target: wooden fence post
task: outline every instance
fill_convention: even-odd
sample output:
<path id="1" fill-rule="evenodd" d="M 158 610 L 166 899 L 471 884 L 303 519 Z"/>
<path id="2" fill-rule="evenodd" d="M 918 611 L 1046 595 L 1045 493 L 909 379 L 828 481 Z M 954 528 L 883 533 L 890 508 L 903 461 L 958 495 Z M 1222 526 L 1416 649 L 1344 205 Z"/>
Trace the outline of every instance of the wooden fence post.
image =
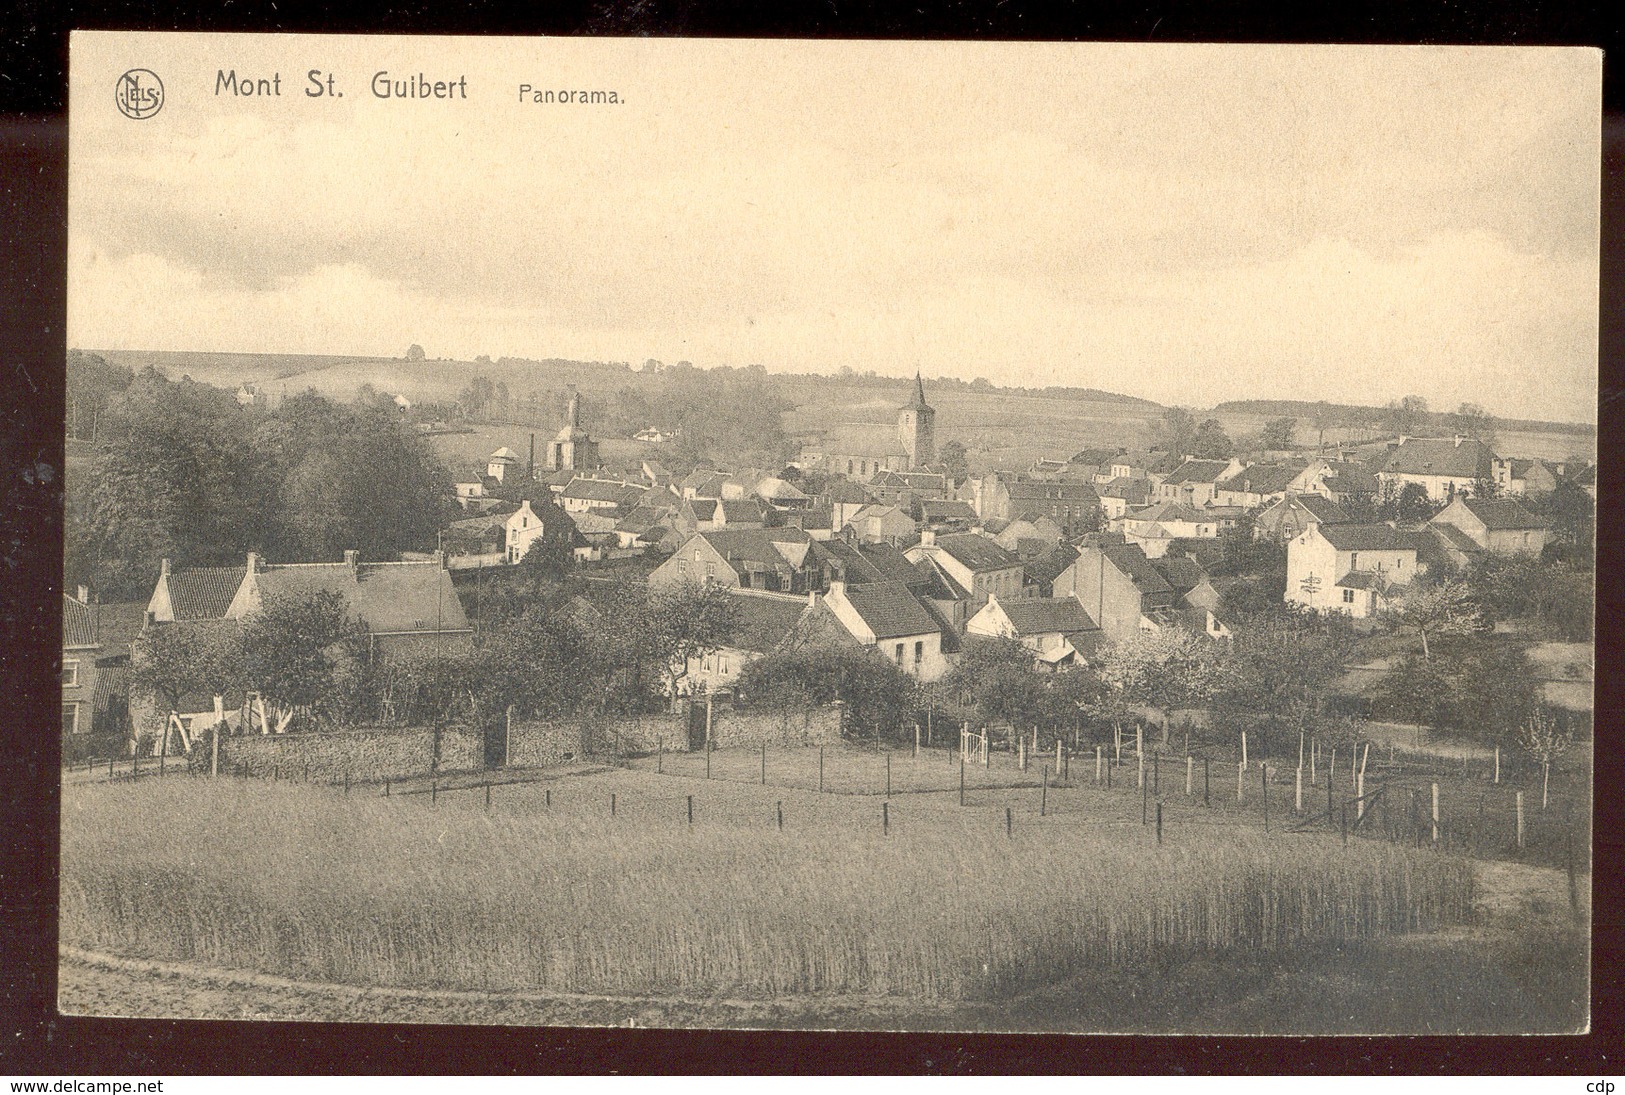
<path id="1" fill-rule="evenodd" d="M 1143 768 L 1142 766 L 1140 788 L 1142 792 L 1142 825 L 1148 824 L 1148 805 L 1149 787 L 1143 778 Z"/>
<path id="2" fill-rule="evenodd" d="M 1436 781 L 1431 786 L 1431 833 L 1432 843 L 1437 845 L 1439 838 L 1439 822 L 1440 818 L 1439 807 L 1439 788 Z"/>
<path id="3" fill-rule="evenodd" d="M 1006 808 L 1007 838 L 1013 837 L 1013 817 L 1012 808 L 1008 806 Z"/>
<path id="4" fill-rule="evenodd" d="M 657 737 L 657 774 L 663 774 L 663 737 Z"/>
<path id="5" fill-rule="evenodd" d="M 1245 731 L 1241 731 L 1240 740 L 1241 753 L 1240 762 L 1240 768 L 1243 773 L 1248 769 L 1248 759 L 1247 736 Z"/>
<path id="6" fill-rule="evenodd" d="M 920 745 L 921 729 L 919 724 L 915 722 L 914 729 L 914 750 L 913 754 L 917 759 L 920 749 Z"/>
<path id="7" fill-rule="evenodd" d="M 1137 783 L 1140 787 L 1144 788 L 1146 784 L 1146 774 L 1143 754 L 1137 752 Z"/>
<path id="8" fill-rule="evenodd" d="M 1516 847 L 1520 849 L 1524 847 L 1524 795 L 1522 791 L 1517 791 L 1515 796 L 1516 806 Z"/>
<path id="9" fill-rule="evenodd" d="M 1057 733 L 1055 748 L 1055 770 L 1059 773 L 1062 767 L 1062 744 L 1060 734 Z"/>
<path id="10" fill-rule="evenodd" d="M 551 788 L 544 788 L 544 808 L 549 809 L 550 811 L 551 803 Z"/>
<path id="11" fill-rule="evenodd" d="M 1237 801 L 1240 802 L 1244 800 L 1244 776 L 1246 769 L 1246 763 L 1244 759 L 1243 761 L 1238 762 L 1237 775 Z"/>
<path id="12" fill-rule="evenodd" d="M 491 804 L 491 781 L 486 780 L 484 790 L 484 806 L 486 811 L 489 811 Z M 612 798 L 612 816 L 614 812 L 613 805 L 613 795 Z"/>
<path id="13" fill-rule="evenodd" d="M 1210 758 L 1204 756 L 1204 806 L 1210 806 Z"/>
<path id="14" fill-rule="evenodd" d="M 1158 845 L 1161 845 L 1163 841 L 1163 817 L 1162 802 L 1156 804 L 1156 837 Z"/>
<path id="15" fill-rule="evenodd" d="M 766 782 L 766 746 L 764 741 L 761 746 L 761 784 L 765 786 Z"/>
<path id="16" fill-rule="evenodd" d="M 1494 766 L 1493 783 L 1497 785 L 1500 783 L 1500 748 L 1497 744 L 1494 751 Z"/>
<path id="17" fill-rule="evenodd" d="M 434 779 L 431 785 L 431 805 L 435 804 L 437 800 L 438 786 L 438 780 Z M 346 773 L 345 779 L 346 795 L 348 792 L 348 773 Z"/>
<path id="18" fill-rule="evenodd" d="M 705 777 L 708 781 L 711 777 L 711 770 L 712 750 L 708 730 L 705 746 L 705 769 L 706 773 Z"/>
<path id="19" fill-rule="evenodd" d="M 822 794 L 824 787 L 824 747 L 820 745 L 819 754 L 819 770 L 818 791 Z"/>
<path id="20" fill-rule="evenodd" d="M 1364 774 L 1363 765 L 1356 778 L 1356 798 L 1357 820 L 1363 819 L 1365 812 L 1364 785 Z"/>
<path id="21" fill-rule="evenodd" d="M 1187 753 L 1186 775 L 1185 784 L 1185 793 L 1187 797 L 1193 796 L 1194 781 L 1194 757 Z"/>
<path id="22" fill-rule="evenodd" d="M 1097 785 L 1102 782 L 1103 768 L 1103 750 L 1100 745 L 1096 745 L 1095 750 L 1095 770 L 1094 781 Z"/>
<path id="23" fill-rule="evenodd" d="M 613 818 L 617 816 L 617 795 L 613 792 L 611 795 L 611 817 Z M 487 784 L 487 797 L 489 797 L 489 784 Z"/>
<path id="24" fill-rule="evenodd" d="M 1020 770 L 1025 771 L 1027 768 L 1025 740 L 1022 736 L 1018 734 L 1017 739 L 1018 765 Z"/>
<path id="25" fill-rule="evenodd" d="M 1303 810 L 1303 769 L 1301 763 L 1296 771 L 1295 780 L 1294 813 L 1302 815 Z"/>
<path id="26" fill-rule="evenodd" d="M 778 830 L 782 832 L 784 826 L 782 804 L 782 800 L 779 800 L 776 805 L 777 825 Z"/>
<path id="27" fill-rule="evenodd" d="M 1316 785 L 1316 764 L 1318 757 L 1318 739 L 1311 739 L 1310 756 L 1310 786 Z"/>
<path id="28" fill-rule="evenodd" d="M 1047 794 L 1049 770 L 1047 764 L 1043 770 L 1043 788 L 1041 794 L 1041 817 L 1047 815 Z"/>
<path id="29" fill-rule="evenodd" d="M 1263 820 L 1265 833 L 1269 832 L 1268 764 L 1265 760 L 1261 765 L 1261 783 L 1263 807 Z"/>
<path id="30" fill-rule="evenodd" d="M 1153 753 L 1152 780 L 1152 792 L 1155 796 L 1160 794 L 1160 752 Z"/>
<path id="31" fill-rule="evenodd" d="M 687 795 L 687 822 L 689 826 L 693 826 L 693 794 Z"/>
<path id="32" fill-rule="evenodd" d="M 889 802 L 883 802 L 883 836 L 889 835 Z"/>
<path id="33" fill-rule="evenodd" d="M 885 758 L 886 762 L 886 788 L 885 795 L 887 798 L 891 797 L 892 790 L 891 771 L 891 756 L 888 751 Z"/>
<path id="34" fill-rule="evenodd" d="M 1542 796 L 1541 810 L 1544 811 L 1548 808 L 1549 800 L 1549 784 L 1550 760 L 1543 761 Z"/>
<path id="35" fill-rule="evenodd" d="M 959 777 L 959 802 L 960 806 L 965 806 L 965 776 L 966 760 L 962 754 L 961 759 Z"/>

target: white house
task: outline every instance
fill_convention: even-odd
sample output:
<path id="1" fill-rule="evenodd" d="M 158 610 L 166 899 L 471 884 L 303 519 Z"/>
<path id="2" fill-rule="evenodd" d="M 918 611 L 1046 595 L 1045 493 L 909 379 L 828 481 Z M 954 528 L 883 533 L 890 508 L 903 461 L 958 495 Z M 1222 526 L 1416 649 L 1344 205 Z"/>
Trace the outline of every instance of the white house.
<path id="1" fill-rule="evenodd" d="M 886 581 L 850 586 L 836 579 L 821 600 L 847 632 L 862 645 L 873 647 L 905 673 L 925 683 L 937 680 L 949 670 L 949 664 L 943 650 L 942 624 L 902 582 Z"/>
<path id="2" fill-rule="evenodd" d="M 966 624 L 965 634 L 1015 639 L 1033 651 L 1037 662 L 1052 668 L 1060 668 L 1081 662 L 1086 652 L 1103 638 L 1101 630 L 1075 597 L 1033 598 L 1004 602 L 992 595 L 988 601 Z"/>
<path id="3" fill-rule="evenodd" d="M 1371 617 L 1383 608 L 1383 590 L 1409 583 L 1419 572 L 1417 534 L 1385 524 L 1314 524 L 1288 542 L 1286 601 L 1322 612 L 1342 612 L 1357 618 Z"/>
<path id="4" fill-rule="evenodd" d="M 545 527 L 539 516 L 534 513 L 529 500 L 524 500 L 517 511 L 510 515 L 505 524 L 507 561 L 511 564 L 516 564 L 522 560 L 532 545 L 544 535 Z"/>
<path id="5" fill-rule="evenodd" d="M 508 476 L 516 474 L 521 465 L 520 457 L 512 450 L 505 446 L 495 451 L 487 458 L 487 476 L 501 482 L 505 482 Z"/>

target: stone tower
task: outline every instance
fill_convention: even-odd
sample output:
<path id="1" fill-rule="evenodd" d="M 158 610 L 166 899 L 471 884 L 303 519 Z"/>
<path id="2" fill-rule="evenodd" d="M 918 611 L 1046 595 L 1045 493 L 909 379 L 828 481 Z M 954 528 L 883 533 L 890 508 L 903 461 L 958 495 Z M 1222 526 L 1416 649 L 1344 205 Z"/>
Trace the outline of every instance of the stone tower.
<path id="1" fill-rule="evenodd" d="M 566 424 L 548 445 L 546 464 L 549 470 L 591 471 L 598 466 L 598 445 L 580 425 L 580 399 L 578 393 L 572 392 L 568 405 Z"/>
<path id="2" fill-rule="evenodd" d="M 935 462 L 934 420 L 935 410 L 924 401 L 923 380 L 917 371 L 915 393 L 912 401 L 899 410 L 898 425 L 899 439 L 908 456 L 910 469 L 917 468 Z"/>

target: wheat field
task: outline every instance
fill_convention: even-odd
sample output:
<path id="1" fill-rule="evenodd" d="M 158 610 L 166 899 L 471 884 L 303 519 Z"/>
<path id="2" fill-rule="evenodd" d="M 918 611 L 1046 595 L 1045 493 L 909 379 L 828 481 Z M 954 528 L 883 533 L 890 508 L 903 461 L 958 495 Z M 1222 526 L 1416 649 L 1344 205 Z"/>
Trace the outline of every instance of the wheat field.
<path id="1" fill-rule="evenodd" d="M 123 956 L 176 960 L 342 984 L 670 997 L 856 994 L 934 1001 L 988 1000 L 1108 969 L 1190 953 L 1340 943 L 1464 922 L 1474 899 L 1471 866 L 1457 857 L 1363 840 L 1346 847 L 1312 835 L 1273 838 L 1240 828 L 1192 834 L 1163 846 L 1071 826 L 1029 827 L 1011 840 L 980 811 L 918 808 L 890 833 L 838 822 L 841 810 L 874 811 L 874 801 L 776 791 L 789 808 L 829 822 L 775 828 L 722 811 L 704 810 L 691 827 L 668 816 L 538 809 L 541 791 L 516 792 L 487 812 L 476 794 L 384 798 L 304 784 L 158 779 L 65 788 L 62 834 L 61 937 L 64 944 Z M 669 795 L 669 783 L 650 773 L 615 773 L 625 803 L 642 787 Z"/>

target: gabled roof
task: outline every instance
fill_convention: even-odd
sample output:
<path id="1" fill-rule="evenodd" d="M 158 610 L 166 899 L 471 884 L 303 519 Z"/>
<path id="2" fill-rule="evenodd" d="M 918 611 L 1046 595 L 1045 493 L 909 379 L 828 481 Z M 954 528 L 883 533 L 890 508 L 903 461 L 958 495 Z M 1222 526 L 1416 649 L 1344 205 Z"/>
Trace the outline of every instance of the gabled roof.
<path id="1" fill-rule="evenodd" d="M 202 567 L 173 570 L 168 579 L 170 601 L 174 620 L 178 622 L 223 618 L 243 581 L 247 564 L 233 567 Z"/>
<path id="2" fill-rule="evenodd" d="M 1098 496 L 1092 484 L 1087 482 L 1059 480 L 1015 481 L 1006 483 L 1011 503 L 1039 501 L 1057 501 L 1085 505 L 1098 502 Z"/>
<path id="3" fill-rule="evenodd" d="M 520 456 L 510 448 L 504 446 L 491 453 L 487 459 L 487 463 L 519 464 Z"/>
<path id="4" fill-rule="evenodd" d="M 1439 537 L 1458 552 L 1469 555 L 1478 555 L 1483 549 L 1462 530 L 1452 524 L 1435 522 L 1428 526 L 1435 535 Z"/>
<path id="5" fill-rule="evenodd" d="M 98 647 L 99 643 L 94 608 L 64 593 L 63 626 L 63 647 Z"/>
<path id="6" fill-rule="evenodd" d="M 855 511 L 848 521 L 849 525 L 874 519 L 884 519 L 894 514 L 912 524 L 912 519 L 897 506 L 881 503 L 870 503 Z"/>
<path id="7" fill-rule="evenodd" d="M 1328 488 L 1339 493 L 1374 493 L 1379 485 L 1371 467 L 1358 461 L 1328 461 L 1329 470 L 1324 481 Z"/>
<path id="8" fill-rule="evenodd" d="M 1018 634 L 1024 636 L 1058 632 L 1064 634 L 1098 629 L 1097 624 L 1074 597 L 1058 598 L 1031 598 L 1002 601 L 998 604 Z"/>
<path id="9" fill-rule="evenodd" d="M 694 538 L 703 541 L 727 561 L 741 577 L 753 570 L 788 571 L 802 568 L 813 545 L 811 538 L 800 528 L 727 528 L 698 532 Z"/>
<path id="10" fill-rule="evenodd" d="M 272 564 L 257 572 L 254 577 L 263 597 L 281 594 L 298 596 L 320 591 L 333 591 L 344 597 L 350 617 L 358 620 L 374 633 L 441 629 L 453 631 L 467 630 L 468 623 L 449 572 L 436 561 L 395 563 L 358 563 Z"/>
<path id="11" fill-rule="evenodd" d="M 784 516 L 785 523 L 804 529 L 833 530 L 833 508 L 827 504 L 811 506 L 801 510 L 790 510 Z"/>
<path id="12" fill-rule="evenodd" d="M 1148 499 L 1151 491 L 1150 481 L 1144 478 L 1116 477 L 1099 489 L 1098 493 L 1102 496 L 1107 496 L 1121 499 L 1131 505 L 1144 505 Z"/>
<path id="13" fill-rule="evenodd" d="M 726 499 L 719 502 L 724 524 L 760 522 L 765 519 L 761 505 L 753 499 Z"/>
<path id="14" fill-rule="evenodd" d="M 821 496 L 824 500 L 832 504 L 865 504 L 874 500 L 870 492 L 858 483 L 842 478 L 832 478 L 827 484 Z"/>
<path id="15" fill-rule="evenodd" d="M 616 526 L 617 531 L 641 534 L 662 521 L 665 516 L 665 509 L 649 506 L 639 506 L 629 511 Z"/>
<path id="16" fill-rule="evenodd" d="M 105 652 L 104 657 L 128 655 L 130 646 L 140 634 L 145 624 L 146 602 L 113 602 L 97 604 L 95 613 L 99 638 Z"/>
<path id="17" fill-rule="evenodd" d="M 1317 526 L 1321 535 L 1339 551 L 1386 550 L 1415 551 L 1419 546 L 1419 540 L 1416 534 L 1409 530 L 1398 529 L 1386 524 L 1341 524 Z"/>
<path id="18" fill-rule="evenodd" d="M 1294 479 L 1307 468 L 1307 461 L 1297 461 L 1281 464 L 1256 464 L 1243 469 L 1240 473 L 1217 483 L 1218 489 L 1226 491 L 1267 495 L 1285 491 Z"/>
<path id="19" fill-rule="evenodd" d="M 561 493 L 560 498 L 605 502 L 621 505 L 635 506 L 647 493 L 647 487 L 615 481 L 593 479 L 578 476 L 570 481 Z"/>
<path id="20" fill-rule="evenodd" d="M 805 599 L 791 600 L 736 594 L 730 598 L 735 610 L 733 622 L 723 637 L 723 645 L 757 653 L 770 653 L 782 644 L 801 619 L 808 607 Z"/>
<path id="21" fill-rule="evenodd" d="M 1382 578 L 1377 572 L 1362 570 L 1353 570 L 1338 580 L 1335 587 L 1367 590 L 1376 588 L 1381 584 Z"/>
<path id="22" fill-rule="evenodd" d="M 796 486 L 781 478 L 769 476 L 758 481 L 754 488 L 756 495 L 771 501 L 804 501 L 809 497 Z"/>
<path id="23" fill-rule="evenodd" d="M 1206 579 L 1206 573 L 1196 561 L 1182 555 L 1169 555 L 1157 560 L 1151 560 L 1152 564 L 1177 594 L 1182 596 Z"/>
<path id="24" fill-rule="evenodd" d="M 714 499 L 706 499 L 696 498 L 688 501 L 687 505 L 697 521 L 708 522 L 715 520 L 717 506 L 721 503 Z"/>
<path id="25" fill-rule="evenodd" d="M 918 578 L 909 584 L 920 587 L 921 596 L 937 600 L 952 601 L 969 600 L 970 594 L 929 556 L 925 556 L 913 565 Z"/>
<path id="26" fill-rule="evenodd" d="M 940 631 L 937 620 L 902 583 L 888 581 L 845 587 L 845 598 L 879 641 Z"/>
<path id="27" fill-rule="evenodd" d="M 959 500 L 946 499 L 942 500 L 922 500 L 920 504 L 924 520 L 962 520 L 975 521 L 978 516 L 974 508 L 968 503 Z"/>
<path id="28" fill-rule="evenodd" d="M 1080 557 L 1077 549 L 1067 544 L 1063 543 L 1050 546 L 1046 551 L 1035 556 L 1024 563 L 1024 569 L 1028 577 L 1040 582 L 1052 582 Z"/>
<path id="29" fill-rule="evenodd" d="M 1070 458 L 1069 463 L 1099 467 L 1108 466 L 1113 463 L 1133 461 L 1119 461 L 1119 456 L 1128 456 L 1116 449 L 1108 448 L 1087 448 L 1076 453 Z"/>
<path id="30" fill-rule="evenodd" d="M 1410 438 L 1398 446 L 1381 466 L 1381 472 L 1419 476 L 1441 476 L 1486 479 L 1491 478 L 1494 455 L 1481 441 L 1471 438 Z"/>
<path id="31" fill-rule="evenodd" d="M 1351 518 L 1342 508 L 1328 498 L 1318 494 L 1302 494 L 1292 496 L 1287 500 L 1301 507 L 1322 524 L 1338 524 L 1351 523 Z"/>
<path id="32" fill-rule="evenodd" d="M 1184 461 L 1168 475 L 1164 482 L 1171 484 L 1196 483 L 1215 483 L 1230 466 L 1228 461 L 1190 459 Z"/>
<path id="33" fill-rule="evenodd" d="M 1163 501 L 1144 508 L 1127 512 L 1124 516 L 1124 520 L 1147 522 L 1177 522 L 1196 523 L 1210 519 L 1192 506 L 1173 501 Z"/>
<path id="34" fill-rule="evenodd" d="M 851 545 L 870 565 L 881 580 L 900 581 L 906 584 L 919 582 L 919 576 L 913 564 L 909 562 L 901 550 L 889 543 L 859 543 Z"/>
<path id="35" fill-rule="evenodd" d="M 943 535 L 935 538 L 936 545 L 959 562 L 974 572 L 980 572 L 1001 569 L 1019 565 L 1019 559 L 992 539 L 976 533 L 967 532 Z"/>
<path id="36" fill-rule="evenodd" d="M 1152 564 L 1138 545 L 1104 541 L 1099 545 L 1099 549 L 1120 571 L 1129 576 L 1141 593 L 1174 593 L 1173 589 L 1158 570 Z"/>
<path id="37" fill-rule="evenodd" d="M 1485 524 L 1488 530 L 1537 530 L 1549 528 L 1548 524 L 1526 510 L 1513 499 L 1485 499 L 1463 498 L 1461 503 Z"/>

